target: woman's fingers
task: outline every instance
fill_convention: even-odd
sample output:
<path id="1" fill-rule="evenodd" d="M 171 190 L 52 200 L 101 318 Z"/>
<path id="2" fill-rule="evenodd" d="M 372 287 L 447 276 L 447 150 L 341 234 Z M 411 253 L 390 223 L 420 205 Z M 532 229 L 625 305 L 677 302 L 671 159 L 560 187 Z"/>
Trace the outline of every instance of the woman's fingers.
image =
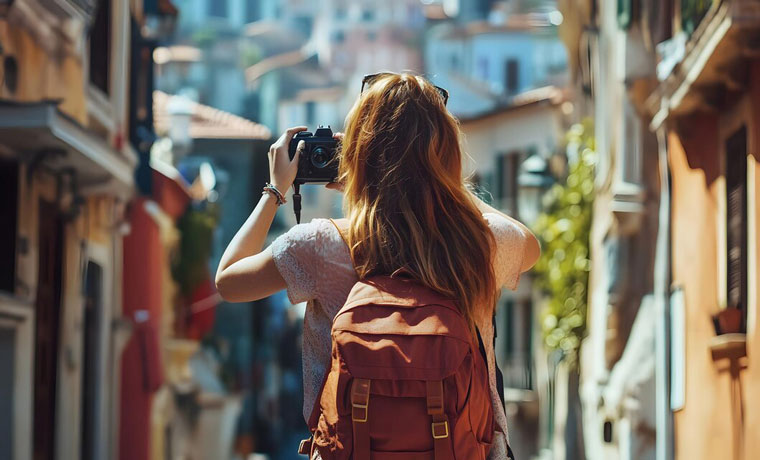
<path id="1" fill-rule="evenodd" d="M 308 128 L 304 126 L 300 126 L 296 127 L 292 127 L 286 130 L 275 143 L 274 146 L 276 148 L 287 147 L 294 136 L 299 132 L 307 130 Z"/>
<path id="2" fill-rule="evenodd" d="M 283 150 L 287 153 L 290 142 L 295 135 L 299 132 L 305 131 L 308 127 L 302 126 L 290 128 L 283 133 L 270 147 L 269 153 L 270 157 L 275 156 L 278 152 L 282 152 Z"/>
<path id="3" fill-rule="evenodd" d="M 269 150 L 275 153 L 284 150 L 287 152 L 290 142 L 295 135 L 299 132 L 305 131 L 308 128 L 304 126 L 297 127 L 293 127 L 286 130 L 272 145 Z"/>
<path id="4" fill-rule="evenodd" d="M 301 140 L 300 140 L 296 148 L 296 152 L 292 160 L 290 160 L 290 168 L 297 171 L 299 159 L 305 147 L 305 141 Z"/>
<path id="5" fill-rule="evenodd" d="M 288 128 L 270 148 L 269 156 L 270 172 L 270 182 L 283 191 L 291 186 L 297 173 L 298 163 L 300 152 L 291 160 L 289 157 L 289 146 L 291 141 L 296 134 L 308 129 L 304 126 Z M 303 149 L 304 142 L 300 141 L 297 149 Z"/>

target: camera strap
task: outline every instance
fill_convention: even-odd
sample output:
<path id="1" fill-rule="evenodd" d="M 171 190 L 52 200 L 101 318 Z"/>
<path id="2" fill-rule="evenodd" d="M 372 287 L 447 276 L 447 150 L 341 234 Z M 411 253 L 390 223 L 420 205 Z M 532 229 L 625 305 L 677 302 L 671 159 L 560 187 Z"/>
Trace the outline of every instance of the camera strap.
<path id="1" fill-rule="evenodd" d="M 300 183 L 293 183 L 294 190 L 293 199 L 293 206 L 297 224 L 300 224 L 301 212 L 301 204 Z"/>

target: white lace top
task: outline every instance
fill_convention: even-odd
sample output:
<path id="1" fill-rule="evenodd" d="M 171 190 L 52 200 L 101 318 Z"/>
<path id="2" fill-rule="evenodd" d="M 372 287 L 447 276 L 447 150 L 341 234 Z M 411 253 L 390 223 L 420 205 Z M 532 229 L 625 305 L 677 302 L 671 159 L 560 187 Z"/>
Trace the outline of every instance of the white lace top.
<path id="1" fill-rule="evenodd" d="M 304 323 L 303 340 L 304 418 L 309 419 L 322 383 L 330 364 L 331 348 L 331 326 L 332 320 L 344 303 L 357 278 L 351 262 L 348 249 L 332 222 L 327 219 L 315 219 L 308 223 L 297 225 L 274 241 L 271 247 L 275 264 L 286 283 L 289 300 L 294 304 L 307 301 Z M 498 284 L 514 290 L 518 284 L 524 254 L 526 235 L 517 225 L 502 216 L 491 213 L 483 214 L 496 238 L 496 253 L 494 259 L 496 280 Z M 507 425 L 506 416 L 496 388 L 495 359 L 493 347 L 493 328 L 491 316 L 484 313 L 476 322 L 486 348 L 492 398 L 497 428 L 489 460 L 506 459 Z"/>

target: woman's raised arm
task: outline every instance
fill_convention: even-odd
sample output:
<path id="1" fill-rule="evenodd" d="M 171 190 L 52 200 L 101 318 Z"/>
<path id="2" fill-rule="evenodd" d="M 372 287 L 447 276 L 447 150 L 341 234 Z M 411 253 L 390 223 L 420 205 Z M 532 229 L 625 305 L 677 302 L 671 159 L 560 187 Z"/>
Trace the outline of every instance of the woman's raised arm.
<path id="1" fill-rule="evenodd" d="M 217 290 L 224 299 L 231 302 L 241 302 L 261 299 L 285 288 L 286 284 L 274 263 L 271 251 L 262 249 L 277 209 L 277 199 L 268 193 L 263 195 L 254 210 L 230 242 L 221 258 L 215 279 Z M 292 184 L 297 172 L 299 154 L 290 160 L 288 153 L 288 147 L 291 140 L 296 133 L 306 130 L 306 127 L 295 127 L 289 129 L 270 147 L 269 154 L 270 176 L 272 183 L 280 192 L 285 193 Z"/>
<path id="2" fill-rule="evenodd" d="M 538 260 L 541 251 L 539 242 L 530 229 L 516 219 L 490 206 L 474 194 L 471 194 L 477 206 L 482 213 L 492 213 L 500 215 L 513 222 L 522 230 L 526 237 L 525 245 L 526 244 L 522 267 L 520 271 L 524 272 L 532 268 Z"/>

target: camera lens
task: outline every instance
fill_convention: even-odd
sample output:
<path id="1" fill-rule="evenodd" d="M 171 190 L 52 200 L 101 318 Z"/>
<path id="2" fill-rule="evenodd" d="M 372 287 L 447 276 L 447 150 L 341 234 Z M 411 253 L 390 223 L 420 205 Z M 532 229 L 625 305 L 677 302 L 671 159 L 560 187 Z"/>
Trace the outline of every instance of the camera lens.
<path id="1" fill-rule="evenodd" d="M 313 166 L 320 169 L 326 167 L 330 159 L 327 151 L 322 146 L 318 146 L 313 149 L 311 156 L 311 162 Z"/>

